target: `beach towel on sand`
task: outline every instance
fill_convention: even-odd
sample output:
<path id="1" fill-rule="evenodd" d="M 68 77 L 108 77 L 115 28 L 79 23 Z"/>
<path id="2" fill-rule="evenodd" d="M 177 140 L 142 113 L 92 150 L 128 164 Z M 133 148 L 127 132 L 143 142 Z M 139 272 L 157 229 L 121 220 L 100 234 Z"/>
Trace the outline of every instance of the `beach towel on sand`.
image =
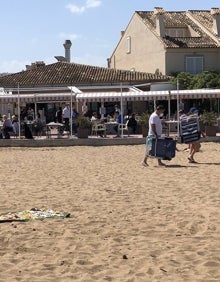
<path id="1" fill-rule="evenodd" d="M 6 213 L 0 215 L 0 223 L 7 222 L 20 221 L 22 222 L 32 220 L 42 220 L 48 218 L 65 218 L 70 217 L 70 213 L 65 212 L 61 211 L 58 211 L 50 209 L 51 210 L 33 208 L 29 210 L 27 210 L 14 212 L 10 212 Z"/>

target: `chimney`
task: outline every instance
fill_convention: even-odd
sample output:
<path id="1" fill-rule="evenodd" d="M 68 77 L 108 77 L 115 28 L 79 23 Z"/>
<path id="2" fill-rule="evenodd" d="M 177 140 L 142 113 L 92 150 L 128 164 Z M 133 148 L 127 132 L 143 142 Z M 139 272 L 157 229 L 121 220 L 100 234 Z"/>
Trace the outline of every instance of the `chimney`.
<path id="1" fill-rule="evenodd" d="M 218 36 L 220 36 L 220 9 L 218 8 L 211 8 L 211 13 L 213 20 L 213 32 Z"/>
<path id="2" fill-rule="evenodd" d="M 70 62 L 71 60 L 70 49 L 72 45 L 72 44 L 70 40 L 66 40 L 64 44 L 63 45 L 65 49 L 65 57 L 67 62 Z"/>
<path id="3" fill-rule="evenodd" d="M 125 31 L 123 29 L 121 32 L 121 37 L 123 37 L 125 33 Z"/>
<path id="4" fill-rule="evenodd" d="M 163 16 L 164 12 L 163 8 L 157 7 L 155 7 L 154 10 L 154 14 L 156 17 L 156 29 L 157 33 L 160 37 L 164 37 L 165 35 L 165 31 L 164 18 Z"/>

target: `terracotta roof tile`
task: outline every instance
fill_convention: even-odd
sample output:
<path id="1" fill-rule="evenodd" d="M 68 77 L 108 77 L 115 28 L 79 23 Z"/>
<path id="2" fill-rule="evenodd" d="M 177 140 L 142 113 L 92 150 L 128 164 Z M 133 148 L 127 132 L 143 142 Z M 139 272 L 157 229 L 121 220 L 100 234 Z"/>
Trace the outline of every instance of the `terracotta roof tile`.
<path id="1" fill-rule="evenodd" d="M 193 29 L 197 35 L 196 37 L 172 37 L 168 36 L 161 38 L 167 48 L 219 48 L 218 43 L 206 33 L 204 29 L 203 29 L 186 14 L 189 13 L 184 11 L 172 12 L 165 12 L 164 10 L 163 15 L 165 28 L 186 28 L 191 27 L 192 31 Z M 159 36 L 156 31 L 156 14 L 151 11 L 138 11 L 137 14 L 141 17 L 143 21 L 155 34 L 155 35 Z M 190 11 L 190 15 L 191 14 L 203 25 L 211 30 L 212 24 L 212 17 L 210 11 Z"/>
<path id="2" fill-rule="evenodd" d="M 47 65 L 8 75 L 0 77 L 0 87 L 17 87 L 18 83 L 22 87 L 54 86 L 83 85 L 98 85 L 111 84 L 125 82 L 123 83 L 133 84 L 141 82 L 165 81 L 169 80 L 169 77 L 163 75 L 159 75 L 148 73 L 131 71 L 110 69 L 108 68 L 79 64 L 64 62 L 58 62 L 53 64 Z"/>
<path id="3" fill-rule="evenodd" d="M 190 10 L 189 13 L 199 22 L 212 33 L 215 35 L 212 28 L 213 27 L 213 23 L 212 10 L 211 11 L 207 10 L 203 11 L 197 10 Z M 220 9 L 215 9 L 215 13 L 220 14 Z"/>

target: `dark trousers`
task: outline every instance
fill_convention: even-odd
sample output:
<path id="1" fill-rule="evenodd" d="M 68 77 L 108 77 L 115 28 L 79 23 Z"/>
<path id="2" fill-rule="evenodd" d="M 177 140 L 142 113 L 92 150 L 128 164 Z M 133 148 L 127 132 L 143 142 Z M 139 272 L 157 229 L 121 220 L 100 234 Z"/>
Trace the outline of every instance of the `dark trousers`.
<path id="1" fill-rule="evenodd" d="M 66 131 L 70 131 L 69 120 L 69 118 L 64 118 L 64 130 Z"/>
<path id="2" fill-rule="evenodd" d="M 11 127 L 7 127 L 7 126 L 4 128 L 3 128 L 2 132 L 3 130 L 3 134 L 5 138 L 6 139 L 10 139 L 10 135 L 9 132 L 13 132 L 13 128 Z"/>

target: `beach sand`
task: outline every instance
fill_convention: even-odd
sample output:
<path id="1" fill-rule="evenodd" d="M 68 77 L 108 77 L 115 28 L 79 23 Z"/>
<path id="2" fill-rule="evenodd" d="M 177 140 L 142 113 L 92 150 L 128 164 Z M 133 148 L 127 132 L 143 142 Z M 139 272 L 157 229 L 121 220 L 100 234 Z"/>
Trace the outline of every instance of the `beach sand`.
<path id="1" fill-rule="evenodd" d="M 202 143 L 201 151 L 195 157 L 199 164 L 189 164 L 187 160 L 188 153 L 183 150 L 187 145 L 178 144 L 180 152 L 176 152 L 176 157 L 170 161 L 166 161 L 167 167 L 156 167 L 156 159 L 149 159 L 149 167 L 141 166 L 145 149 L 145 145 L 129 146 L 41 148 L 1 148 L 0 183 L 0 213 L 38 208 L 62 210 L 71 213 L 71 217 L 64 219 L 48 219 L 41 221 L 0 223 L 0 281 L 6 282 L 17 281 L 37 282 L 94 281 L 145 281 L 220 281 L 220 143 Z"/>

